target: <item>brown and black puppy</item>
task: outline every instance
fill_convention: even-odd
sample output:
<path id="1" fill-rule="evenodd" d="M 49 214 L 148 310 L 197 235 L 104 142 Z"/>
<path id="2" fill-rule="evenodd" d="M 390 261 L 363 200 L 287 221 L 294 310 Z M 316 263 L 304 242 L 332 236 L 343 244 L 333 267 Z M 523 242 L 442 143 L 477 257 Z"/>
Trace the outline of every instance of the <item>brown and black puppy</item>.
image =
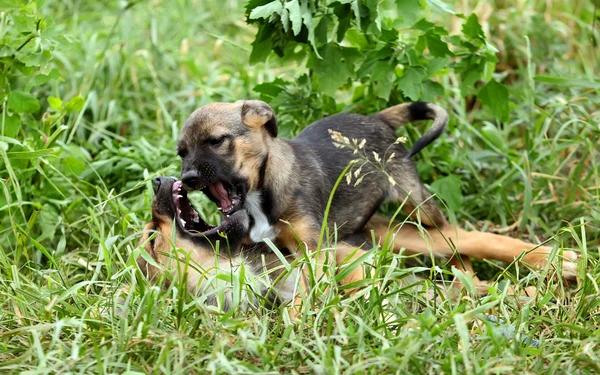
<path id="1" fill-rule="evenodd" d="M 415 227 L 404 225 L 393 241 L 396 247 L 412 252 L 436 253 L 440 255 L 462 254 L 464 261 L 471 257 L 511 261 L 533 248 L 522 259 L 533 266 L 545 266 L 551 248 L 488 233 L 468 232 L 451 226 L 418 177 L 414 163 L 410 158 L 442 133 L 448 121 L 447 112 L 438 106 L 427 103 L 410 103 L 397 105 L 370 116 L 347 113 L 326 117 L 310 125 L 291 141 L 277 137 L 277 122 L 273 110 L 264 101 L 246 100 L 233 103 L 212 103 L 195 110 L 184 125 L 178 143 L 178 153 L 182 160 L 182 181 L 187 190 L 203 190 L 226 215 L 246 208 L 250 217 L 249 242 L 259 242 L 266 238 L 273 240 L 279 247 L 291 249 L 293 254 L 295 249 L 313 250 L 317 248 L 326 205 L 337 179 L 349 163 L 356 159 L 352 147 L 338 147 L 332 140 L 332 133 L 350 140 L 361 147 L 360 152 L 369 159 L 359 171 L 363 182 L 358 185 L 342 183 L 338 187 L 333 198 L 327 223 L 330 228 L 336 227 L 339 238 L 361 231 L 365 225 L 381 237 L 387 236 L 389 228 L 385 219 L 372 216 L 384 201 L 402 202 L 404 212 L 428 229 L 425 241 Z M 394 130 L 410 121 L 432 119 L 433 125 L 415 144 L 410 152 L 398 140 Z M 336 247 L 336 264 L 345 259 L 358 257 L 354 247 L 339 243 Z M 566 276 L 574 276 L 576 253 L 564 252 L 563 270 Z M 362 271 L 357 269 L 343 281 L 349 282 L 363 278 Z"/>
<path id="2" fill-rule="evenodd" d="M 173 178 L 165 177 L 157 177 L 154 181 L 154 189 L 155 195 L 152 207 L 152 220 L 145 226 L 141 242 L 145 250 L 159 267 L 147 262 L 141 255 L 137 260 L 138 266 L 144 275 L 153 281 L 157 280 L 159 275 L 167 270 L 172 279 L 166 278 L 164 282 L 184 281 L 192 294 L 205 297 L 206 304 L 219 306 L 226 311 L 231 307 L 233 299 L 233 288 L 216 275 L 221 274 L 230 274 L 243 264 L 248 280 L 252 280 L 255 294 L 249 295 L 243 290 L 239 291 L 245 295 L 239 297 L 242 303 L 250 303 L 257 296 L 264 297 L 271 302 L 286 302 L 292 300 L 296 283 L 296 272 L 292 272 L 290 277 L 278 279 L 283 271 L 282 263 L 273 252 L 264 244 L 242 246 L 242 242 L 248 231 L 248 215 L 244 209 L 223 217 L 222 223 L 216 227 L 212 227 L 205 223 L 191 204 L 181 182 Z M 217 300 L 218 289 L 223 289 L 224 300 Z"/>

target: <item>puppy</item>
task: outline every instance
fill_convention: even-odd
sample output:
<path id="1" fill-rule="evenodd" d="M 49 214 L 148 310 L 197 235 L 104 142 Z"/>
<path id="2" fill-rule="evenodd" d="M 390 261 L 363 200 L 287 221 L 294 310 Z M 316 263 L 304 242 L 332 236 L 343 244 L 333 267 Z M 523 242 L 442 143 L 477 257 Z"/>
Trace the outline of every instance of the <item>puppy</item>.
<path id="1" fill-rule="evenodd" d="M 385 219 L 372 216 L 385 201 L 402 202 L 403 211 L 412 219 L 421 223 L 426 229 L 425 240 L 416 227 L 403 226 L 393 239 L 395 249 L 404 248 L 410 252 L 431 253 L 450 256 L 459 253 L 464 265 L 470 256 L 482 259 L 494 259 L 510 262 L 519 257 L 527 264 L 538 267 L 546 265 L 551 248 L 488 233 L 470 232 L 451 226 L 418 177 L 414 163 L 410 158 L 438 137 L 447 125 L 448 115 L 442 107 L 427 103 L 412 103 L 400 104 L 369 116 L 347 113 L 326 117 L 308 126 L 293 140 L 278 138 L 276 116 L 268 104 L 257 100 L 243 100 L 232 103 L 214 103 L 203 106 L 192 113 L 182 129 L 177 146 L 178 154 L 182 159 L 182 182 L 186 190 L 201 190 L 216 203 L 224 214 L 232 214 L 246 208 L 249 215 L 249 234 L 244 243 L 260 242 L 266 238 L 272 240 L 278 247 L 290 249 L 293 255 L 300 256 L 319 247 L 321 238 L 320 231 L 330 195 L 340 175 L 356 157 L 354 144 L 367 160 L 358 172 L 362 182 L 357 186 L 343 183 L 338 186 L 331 202 L 327 224 L 330 230 L 336 227 L 339 239 L 367 228 L 373 230 L 380 239 L 388 235 L 390 227 Z M 409 152 L 397 138 L 395 130 L 408 122 L 428 119 L 433 120 L 431 127 Z M 337 242 L 334 257 L 337 264 L 360 257 L 353 246 Z M 564 251 L 563 276 L 574 277 L 576 253 Z M 363 279 L 361 268 L 349 273 L 342 283 Z M 319 251 L 318 263 L 323 264 L 326 256 Z M 468 263 L 465 270 L 472 271 Z"/>

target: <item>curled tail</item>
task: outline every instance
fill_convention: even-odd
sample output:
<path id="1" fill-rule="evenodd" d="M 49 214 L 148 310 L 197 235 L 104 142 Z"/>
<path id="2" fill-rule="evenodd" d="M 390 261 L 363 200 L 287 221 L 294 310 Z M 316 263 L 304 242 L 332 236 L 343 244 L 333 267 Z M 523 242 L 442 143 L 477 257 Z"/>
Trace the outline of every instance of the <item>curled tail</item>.
<path id="1" fill-rule="evenodd" d="M 411 121 L 424 120 L 433 120 L 432 125 L 422 137 L 420 137 L 405 158 L 409 158 L 416 154 L 422 149 L 439 137 L 446 127 L 449 117 L 448 112 L 440 106 L 431 103 L 423 102 L 416 102 L 412 103 L 403 103 L 383 110 L 375 115 L 387 123 L 392 127 L 396 129 Z"/>

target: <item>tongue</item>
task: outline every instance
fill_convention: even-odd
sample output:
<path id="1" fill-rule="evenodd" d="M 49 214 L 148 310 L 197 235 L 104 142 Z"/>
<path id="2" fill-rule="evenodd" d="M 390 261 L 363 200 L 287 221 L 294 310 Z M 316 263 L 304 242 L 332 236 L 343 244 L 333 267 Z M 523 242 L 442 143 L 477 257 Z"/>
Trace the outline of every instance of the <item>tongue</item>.
<path id="1" fill-rule="evenodd" d="M 220 209 L 224 210 L 232 205 L 231 200 L 222 182 L 217 182 L 209 185 L 209 189 L 212 195 L 218 199 L 220 203 Z"/>

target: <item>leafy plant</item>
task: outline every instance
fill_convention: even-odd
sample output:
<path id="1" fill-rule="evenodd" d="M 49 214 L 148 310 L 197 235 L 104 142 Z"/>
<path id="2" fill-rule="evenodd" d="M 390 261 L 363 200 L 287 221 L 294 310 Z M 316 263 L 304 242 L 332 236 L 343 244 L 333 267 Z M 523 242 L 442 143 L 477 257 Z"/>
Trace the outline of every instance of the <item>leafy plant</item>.
<path id="1" fill-rule="evenodd" d="M 254 88 L 262 97 L 287 112 L 291 100 L 297 99 L 297 92 L 301 91 L 307 105 L 295 118 L 305 123 L 337 108 L 333 98 L 350 98 L 354 107 L 361 111 L 370 112 L 399 102 L 424 100 L 431 102 L 445 93 L 439 77 L 452 73 L 459 78 L 462 96 L 480 94 L 482 102 L 490 108 L 494 115 L 504 120 L 507 118 L 508 92 L 505 86 L 491 79 L 497 59 L 496 50 L 487 40 L 475 14 L 465 15 L 455 13 L 450 6 L 438 0 L 425 1 L 413 0 L 288 0 L 250 0 L 246 6 L 247 22 L 258 27 L 250 58 L 251 64 L 265 61 L 272 52 L 287 64 L 296 63 L 304 68 L 296 81 L 285 81 L 279 78 Z M 459 17 L 464 20 L 460 34 L 452 35 L 443 27 L 432 22 L 431 12 Z M 480 91 L 478 82 L 489 82 Z"/>

